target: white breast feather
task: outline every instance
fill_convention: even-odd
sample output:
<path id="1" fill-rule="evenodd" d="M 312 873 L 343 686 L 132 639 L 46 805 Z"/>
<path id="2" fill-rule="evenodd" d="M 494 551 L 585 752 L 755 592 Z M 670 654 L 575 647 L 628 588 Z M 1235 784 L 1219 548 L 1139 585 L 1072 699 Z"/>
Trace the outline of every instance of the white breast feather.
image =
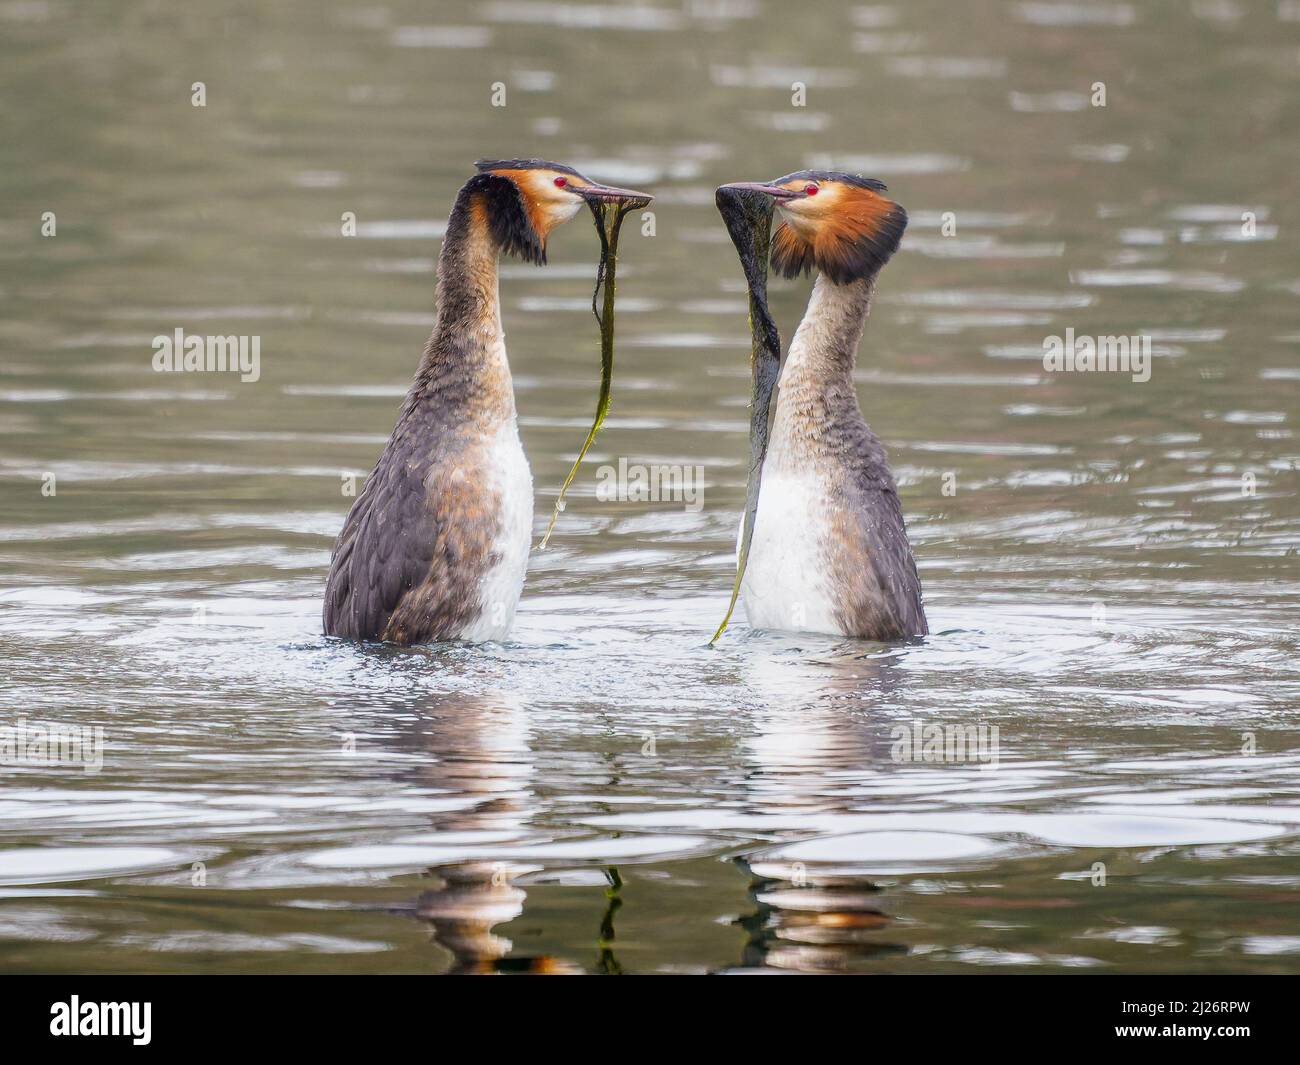
<path id="1" fill-rule="evenodd" d="M 527 567 L 533 524 L 533 486 L 531 472 L 519 438 L 514 418 L 504 424 L 489 446 L 488 469 L 493 482 L 486 487 L 498 493 L 501 503 L 501 528 L 492 550 L 500 559 L 480 582 L 480 595 L 483 609 L 478 618 L 467 626 L 458 638 L 471 642 L 500 641 L 508 635 L 522 590 Z"/>

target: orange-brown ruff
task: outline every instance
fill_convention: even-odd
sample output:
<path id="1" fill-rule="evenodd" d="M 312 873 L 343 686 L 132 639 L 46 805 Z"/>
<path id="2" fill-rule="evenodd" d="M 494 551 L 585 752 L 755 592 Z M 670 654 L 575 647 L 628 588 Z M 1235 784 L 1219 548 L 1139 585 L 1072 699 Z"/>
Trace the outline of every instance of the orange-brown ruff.
<path id="1" fill-rule="evenodd" d="M 772 265 L 787 278 L 816 268 L 819 272 L 809 303 L 782 367 L 771 441 L 765 464 L 752 546 L 742 592 L 750 625 L 760 629 L 819 632 L 886 641 L 928 633 L 919 582 L 895 485 L 882 445 L 862 416 L 852 375 L 877 276 L 900 243 L 907 213 L 884 195 L 882 184 L 845 173 L 802 171 L 771 183 L 783 219 L 773 238 Z"/>
<path id="2" fill-rule="evenodd" d="M 453 207 L 439 258 L 437 321 L 385 449 L 345 521 L 334 550 L 322 611 L 327 635 L 410 644 L 457 639 L 477 642 L 505 638 L 512 622 L 526 571 L 533 513 L 532 478 L 518 437 L 514 398 L 499 309 L 497 260 L 501 252 L 543 265 L 548 233 L 592 200 L 642 195 L 593 183 L 568 167 L 535 159 L 478 164 L 480 171 L 461 188 Z"/>

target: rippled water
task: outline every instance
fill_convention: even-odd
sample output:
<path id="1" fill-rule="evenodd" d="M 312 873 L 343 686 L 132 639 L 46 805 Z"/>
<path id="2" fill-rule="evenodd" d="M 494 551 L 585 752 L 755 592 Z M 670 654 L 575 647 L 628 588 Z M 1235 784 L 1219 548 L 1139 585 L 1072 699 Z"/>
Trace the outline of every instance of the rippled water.
<path id="1" fill-rule="evenodd" d="M 0 3 L 0 352 L 0 645 L 4 722 L 102 727 L 103 770 L 25 762 L 0 767 L 0 965 L 9 970 L 315 971 L 978 971 L 1276 971 L 1300 969 L 1300 793 L 1296 440 L 1300 283 L 1294 246 L 1300 15 L 1295 3 L 1012 3 L 783 6 L 746 0 L 632 6 L 532 1 L 421 5 L 66 4 Z M 475 157 L 538 154 L 657 192 L 655 236 L 625 235 L 615 409 L 547 552 L 535 555 L 510 645 L 401 651 L 340 645 L 320 636 L 319 606 L 330 547 L 348 504 L 340 484 L 374 463 L 432 320 L 433 264 L 448 204 Z M 913 218 L 904 250 L 886 270 L 859 364 L 863 410 L 892 450 L 934 634 L 905 648 L 750 633 L 741 619 L 716 651 L 703 645 L 725 606 L 745 474 L 748 339 L 742 278 L 711 201 L 718 182 L 772 177 L 804 165 L 860 169 L 886 180 Z M 501 286 L 522 427 L 536 481 L 539 532 L 595 403 L 594 234 L 581 223 L 556 235 L 549 269 L 506 265 Z M 150 338 L 175 330 L 261 336 L 261 380 L 152 372 Z M 1044 373 L 1042 338 L 1065 331 L 1152 336 L 1153 376 Z M 597 502 L 595 468 L 618 460 L 703 465 L 705 504 Z M 997 765 L 899 760 L 896 729 L 928 725 L 997 727 Z M 808 285 L 777 283 L 773 305 L 788 341 Z M 807 84 L 807 107 L 789 106 L 793 81 Z"/>

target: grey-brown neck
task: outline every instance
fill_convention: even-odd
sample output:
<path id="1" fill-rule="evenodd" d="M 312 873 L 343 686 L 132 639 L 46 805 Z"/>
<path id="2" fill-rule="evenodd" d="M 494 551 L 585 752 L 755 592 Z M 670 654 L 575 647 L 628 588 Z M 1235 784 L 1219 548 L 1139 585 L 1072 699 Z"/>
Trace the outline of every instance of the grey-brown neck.
<path id="1" fill-rule="evenodd" d="M 487 430 L 515 416 L 512 380 L 506 356 L 500 311 L 498 272 L 499 245 L 490 232 L 483 199 L 475 193 L 472 184 L 461 190 L 450 217 L 437 264 L 437 318 L 406 403 L 439 408 L 445 415 Z"/>
<path id="2" fill-rule="evenodd" d="M 826 455 L 839 453 L 847 442 L 859 436 L 864 425 L 852 376 L 857 352 L 871 304 L 875 283 L 874 275 L 841 285 L 819 274 L 804 315 L 792 341 L 781 372 L 772 444 L 773 457 L 780 466 L 804 465 Z"/>

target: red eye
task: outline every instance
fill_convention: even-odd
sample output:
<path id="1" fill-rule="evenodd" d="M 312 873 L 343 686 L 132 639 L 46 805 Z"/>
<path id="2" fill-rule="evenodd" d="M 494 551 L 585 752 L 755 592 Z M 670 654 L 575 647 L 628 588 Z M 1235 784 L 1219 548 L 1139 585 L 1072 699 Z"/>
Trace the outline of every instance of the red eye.
<path id="1" fill-rule="evenodd" d="M 806 186 L 804 191 L 807 196 L 813 196 L 817 194 L 820 188 L 815 184 L 810 183 Z"/>
<path id="2" fill-rule="evenodd" d="M 559 188 L 564 188 L 567 184 L 567 178 L 561 176 L 555 178 L 554 181 L 555 186 Z"/>

